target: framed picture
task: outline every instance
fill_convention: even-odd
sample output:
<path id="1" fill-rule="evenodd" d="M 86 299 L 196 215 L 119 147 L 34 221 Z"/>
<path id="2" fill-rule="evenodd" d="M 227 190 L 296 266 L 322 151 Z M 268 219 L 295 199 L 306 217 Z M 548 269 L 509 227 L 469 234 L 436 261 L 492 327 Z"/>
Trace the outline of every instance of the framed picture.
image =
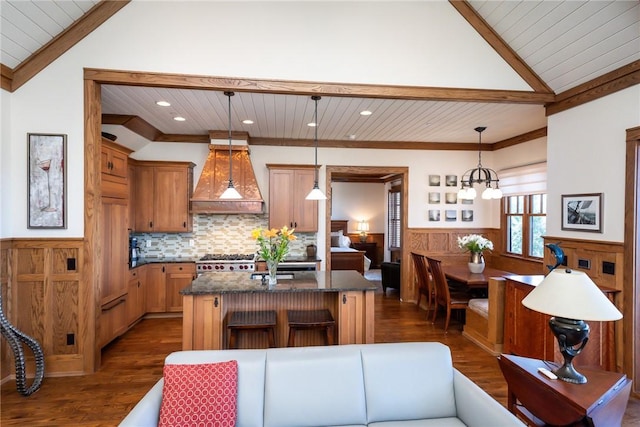
<path id="1" fill-rule="evenodd" d="M 448 204 L 457 204 L 457 192 L 449 192 L 445 193 L 445 203 Z"/>
<path id="2" fill-rule="evenodd" d="M 473 222 L 473 210 L 472 210 L 465 209 L 461 210 L 461 221 L 464 222 Z"/>
<path id="3" fill-rule="evenodd" d="M 457 182 L 457 175 L 446 175 L 445 178 L 445 185 L 448 187 L 455 187 L 458 185 Z"/>
<path id="4" fill-rule="evenodd" d="M 438 192 L 429 192 L 428 197 L 428 203 L 431 204 L 440 204 L 440 193 Z"/>
<path id="5" fill-rule="evenodd" d="M 440 175 L 429 175 L 428 179 L 429 183 L 429 186 L 440 186 Z"/>
<path id="6" fill-rule="evenodd" d="M 603 202 L 603 193 L 593 193 L 589 194 L 561 195 L 562 219 L 562 224 L 561 228 L 564 230 L 587 231 L 592 232 L 602 232 Z"/>
<path id="7" fill-rule="evenodd" d="M 428 217 L 430 222 L 435 222 L 440 221 L 440 210 L 429 210 L 428 213 Z"/>
<path id="8" fill-rule="evenodd" d="M 66 135 L 58 134 L 38 134 L 28 133 L 28 140 L 28 228 L 66 228 L 66 170 L 65 166 L 66 150 Z"/>
<path id="9" fill-rule="evenodd" d="M 449 222 L 456 221 L 457 221 L 457 211 L 455 210 L 445 210 L 445 221 Z"/>

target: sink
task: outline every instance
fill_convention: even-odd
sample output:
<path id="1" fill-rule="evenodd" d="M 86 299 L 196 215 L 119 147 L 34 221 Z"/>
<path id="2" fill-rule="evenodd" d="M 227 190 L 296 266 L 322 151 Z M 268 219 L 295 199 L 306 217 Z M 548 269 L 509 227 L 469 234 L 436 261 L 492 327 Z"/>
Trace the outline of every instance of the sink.
<path id="1" fill-rule="evenodd" d="M 251 279 L 258 280 L 262 280 L 264 276 L 264 281 L 265 280 L 268 280 L 265 276 L 268 276 L 268 272 L 263 272 L 265 273 L 252 273 L 251 275 Z M 293 273 L 280 273 L 276 274 L 276 279 L 294 279 L 294 276 L 295 277 Z"/>

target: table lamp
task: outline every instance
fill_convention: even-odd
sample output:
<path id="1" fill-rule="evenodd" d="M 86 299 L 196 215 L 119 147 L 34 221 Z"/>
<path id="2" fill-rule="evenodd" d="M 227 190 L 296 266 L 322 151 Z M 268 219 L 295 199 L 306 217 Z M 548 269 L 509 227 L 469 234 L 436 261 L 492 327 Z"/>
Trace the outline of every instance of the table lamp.
<path id="1" fill-rule="evenodd" d="M 539 285 L 522 300 L 522 304 L 529 309 L 552 316 L 549 322 L 552 331 L 556 337 L 562 354 L 564 358 L 564 364 L 554 372 L 559 379 L 571 383 L 582 384 L 587 382 L 586 377 L 575 370 L 572 362 L 574 357 L 578 355 L 586 345 L 589 335 L 589 327 L 585 320 L 592 321 L 610 321 L 622 319 L 622 314 L 614 305 L 584 272 L 567 269 L 555 269 L 548 274 Z"/>
<path id="2" fill-rule="evenodd" d="M 360 234 L 359 238 L 361 243 L 365 243 L 367 238 L 367 231 L 369 231 L 369 225 L 366 221 L 362 220 L 357 225 L 357 229 L 360 233 Z"/>

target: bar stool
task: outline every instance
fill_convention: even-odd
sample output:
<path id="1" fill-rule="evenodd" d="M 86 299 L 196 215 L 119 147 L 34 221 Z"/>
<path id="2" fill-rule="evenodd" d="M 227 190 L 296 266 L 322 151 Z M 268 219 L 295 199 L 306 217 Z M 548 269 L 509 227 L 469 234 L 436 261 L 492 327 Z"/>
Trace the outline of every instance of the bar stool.
<path id="1" fill-rule="evenodd" d="M 325 345 L 333 345 L 333 338 L 332 329 L 335 325 L 335 321 L 328 309 L 320 309 L 318 310 L 288 310 L 287 315 L 289 330 L 288 343 L 288 347 L 292 347 L 295 346 L 295 332 L 298 330 L 321 329 L 325 329 Z"/>
<path id="2" fill-rule="evenodd" d="M 243 330 L 254 330 L 263 331 L 268 333 L 269 347 L 275 347 L 276 312 L 272 310 L 267 311 L 238 311 L 230 313 L 227 328 L 230 332 L 229 336 L 228 349 L 236 348 L 238 331 Z"/>

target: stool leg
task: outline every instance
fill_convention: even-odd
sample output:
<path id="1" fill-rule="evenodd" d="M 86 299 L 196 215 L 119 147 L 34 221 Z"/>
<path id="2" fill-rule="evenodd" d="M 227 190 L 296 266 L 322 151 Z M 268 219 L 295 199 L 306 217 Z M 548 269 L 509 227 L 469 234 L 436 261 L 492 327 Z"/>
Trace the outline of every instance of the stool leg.
<path id="1" fill-rule="evenodd" d="M 293 347 L 295 342 L 295 329 L 291 327 L 289 328 L 288 347 Z"/>
<path id="2" fill-rule="evenodd" d="M 229 341 L 228 345 L 229 349 L 233 349 L 236 348 L 236 338 L 237 330 L 233 329 L 230 332 Z"/>
<path id="3" fill-rule="evenodd" d="M 267 331 L 269 340 L 269 347 L 274 348 L 275 346 L 275 334 L 274 327 L 270 327 Z"/>

